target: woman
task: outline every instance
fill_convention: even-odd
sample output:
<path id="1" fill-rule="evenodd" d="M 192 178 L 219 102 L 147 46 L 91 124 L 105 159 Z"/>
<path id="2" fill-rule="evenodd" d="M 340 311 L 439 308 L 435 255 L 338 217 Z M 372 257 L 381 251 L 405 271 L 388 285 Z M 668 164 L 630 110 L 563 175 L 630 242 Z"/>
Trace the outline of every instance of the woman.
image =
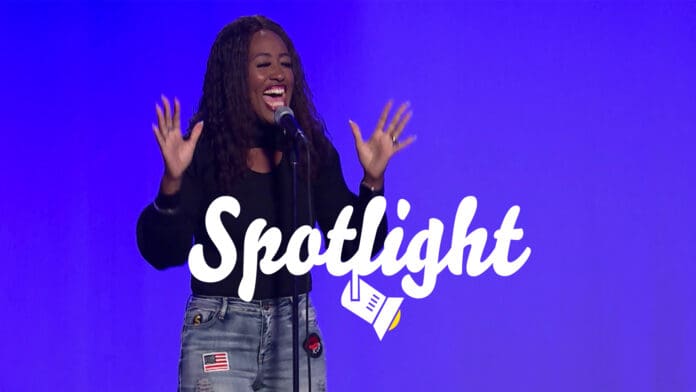
<path id="1" fill-rule="evenodd" d="M 387 104 L 370 139 L 364 142 L 357 124 L 350 122 L 359 158 L 365 172 L 358 197 L 349 191 L 344 181 L 337 152 L 326 137 L 323 126 L 314 108 L 299 58 L 291 41 L 279 25 L 264 16 L 241 17 L 223 28 L 214 42 L 208 61 L 199 108 L 190 123 L 188 137 L 183 137 L 180 128 L 180 104 L 175 98 L 173 107 L 163 95 L 162 106 L 156 105 L 157 122 L 153 130 L 164 159 L 165 168 L 156 200 L 144 209 L 139 219 L 137 230 L 138 246 L 144 258 L 157 269 L 185 264 L 192 242 L 203 244 L 205 259 L 213 269 L 220 263 L 220 256 L 205 229 L 204 218 L 207 207 L 217 196 L 230 195 L 237 199 L 242 208 L 238 217 L 223 214 L 222 221 L 237 250 L 238 260 L 235 268 L 228 277 L 217 283 L 206 283 L 191 277 L 192 292 L 185 314 L 179 372 L 179 390 L 221 391 L 292 390 L 292 355 L 291 300 L 294 278 L 285 268 L 272 275 L 257 274 L 253 300 L 249 303 L 239 299 L 238 290 L 242 274 L 245 231 L 253 219 L 262 218 L 282 232 L 282 242 L 278 256 L 283 254 L 293 230 L 292 209 L 290 204 L 291 174 L 288 156 L 288 142 L 274 123 L 274 110 L 281 106 L 291 107 L 308 140 L 309 166 L 303 152 L 299 158 L 298 225 L 318 223 L 325 234 L 331 227 L 343 206 L 352 205 L 355 209 L 350 227 L 360 228 L 363 211 L 371 198 L 383 194 L 384 174 L 389 158 L 413 141 L 411 137 L 399 144 L 398 139 L 411 115 L 404 103 L 387 125 L 391 104 Z M 300 358 L 300 390 L 326 390 L 323 348 L 314 310 L 306 295 L 311 289 L 311 276 L 300 276 L 300 343 L 304 343 Z M 387 223 L 382 222 L 377 235 L 376 250 L 383 244 Z M 358 248 L 354 241 L 344 244 L 344 259 Z M 311 382 L 307 374 L 308 366 L 311 372 Z"/>

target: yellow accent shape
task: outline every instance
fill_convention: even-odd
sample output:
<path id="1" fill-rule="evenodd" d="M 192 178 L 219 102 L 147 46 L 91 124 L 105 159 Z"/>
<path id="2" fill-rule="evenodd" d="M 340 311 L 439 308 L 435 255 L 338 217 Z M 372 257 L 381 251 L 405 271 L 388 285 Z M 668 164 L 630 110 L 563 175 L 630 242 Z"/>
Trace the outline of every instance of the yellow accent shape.
<path id="1" fill-rule="evenodd" d="M 390 331 L 394 329 L 399 324 L 401 315 L 401 311 L 399 310 L 396 315 L 389 328 Z"/>

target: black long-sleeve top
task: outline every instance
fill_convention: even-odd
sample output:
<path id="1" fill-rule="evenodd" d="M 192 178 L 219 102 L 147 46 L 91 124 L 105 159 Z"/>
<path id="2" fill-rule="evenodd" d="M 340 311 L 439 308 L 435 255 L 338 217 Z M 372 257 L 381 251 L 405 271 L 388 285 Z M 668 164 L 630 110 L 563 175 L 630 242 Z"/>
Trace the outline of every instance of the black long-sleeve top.
<path id="1" fill-rule="evenodd" d="M 180 191 L 174 195 L 159 194 L 155 201 L 158 209 L 151 203 L 142 211 L 137 224 L 137 243 L 142 256 L 158 270 L 184 264 L 194 242 L 203 245 L 205 258 L 210 267 L 215 268 L 220 264 L 220 255 L 207 234 L 204 222 L 207 209 L 211 202 L 223 194 L 217 191 L 213 155 L 205 143 L 198 143 L 192 162 L 184 175 Z M 197 295 L 237 297 L 244 263 L 244 238 L 248 225 L 257 218 L 266 219 L 267 227 L 278 227 L 282 233 L 282 242 L 274 261 L 283 255 L 292 234 L 291 181 L 291 167 L 285 153 L 279 164 L 269 173 L 259 173 L 247 170 L 235 184 L 229 195 L 235 197 L 240 203 L 241 211 L 237 219 L 229 214 L 223 214 L 221 219 L 237 250 L 237 260 L 234 269 L 228 277 L 218 283 L 205 283 L 191 276 L 191 291 Z M 313 217 L 324 234 L 332 228 L 339 213 L 345 206 L 352 205 L 354 209 L 349 227 L 358 229 L 356 240 L 344 242 L 343 260 L 352 255 L 358 248 L 364 210 L 373 197 L 384 194 L 382 190 L 373 192 L 362 185 L 357 196 L 348 189 L 343 176 L 339 156 L 331 143 L 327 157 L 320 165 L 318 174 L 312 183 Z M 275 298 L 292 295 L 294 277 L 284 267 L 273 275 L 264 275 L 257 266 L 257 276 L 253 299 Z M 298 226 L 307 224 L 314 225 L 309 216 L 306 176 L 299 176 L 298 193 Z M 386 218 L 384 216 L 377 231 L 373 252 L 382 248 L 387 232 Z M 311 291 L 311 275 L 300 276 L 300 293 Z M 306 245 L 301 253 L 306 254 Z"/>

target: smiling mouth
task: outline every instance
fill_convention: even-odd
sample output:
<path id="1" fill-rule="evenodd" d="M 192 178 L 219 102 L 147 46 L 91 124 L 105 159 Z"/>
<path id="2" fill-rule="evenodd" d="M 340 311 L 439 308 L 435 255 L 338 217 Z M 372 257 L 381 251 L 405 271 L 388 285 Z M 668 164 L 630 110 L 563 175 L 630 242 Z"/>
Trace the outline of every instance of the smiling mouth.
<path id="1" fill-rule="evenodd" d="M 286 87 L 281 85 L 278 85 L 267 88 L 263 93 L 263 100 L 266 104 L 271 110 L 275 111 L 278 107 L 286 105 Z"/>

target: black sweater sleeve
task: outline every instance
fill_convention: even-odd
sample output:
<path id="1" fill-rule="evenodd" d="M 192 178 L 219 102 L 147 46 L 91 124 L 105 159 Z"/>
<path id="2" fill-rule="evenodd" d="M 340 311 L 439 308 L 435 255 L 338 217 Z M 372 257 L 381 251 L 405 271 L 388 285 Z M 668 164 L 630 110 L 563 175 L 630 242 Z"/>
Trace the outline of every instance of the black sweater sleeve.
<path id="1" fill-rule="evenodd" d="M 153 266 L 159 270 L 174 266 L 185 264 L 188 258 L 188 254 L 192 245 L 195 226 L 201 214 L 200 208 L 201 188 L 198 179 L 194 156 L 194 161 L 186 171 L 182 180 L 182 186 L 179 192 L 173 195 L 159 194 L 154 203 L 149 204 L 141 213 L 138 220 L 136 231 L 138 248 L 142 256 Z"/>
<path id="2" fill-rule="evenodd" d="M 326 233 L 332 229 L 341 210 L 346 206 L 350 205 L 354 208 L 349 227 L 357 229 L 358 234 L 355 240 L 345 242 L 342 255 L 343 260 L 350 258 L 358 249 L 364 213 L 368 203 L 376 196 L 383 196 L 384 190 L 373 191 L 361 185 L 357 196 L 347 188 L 343 175 L 339 156 L 332 144 L 328 156 L 315 182 L 314 191 L 314 199 L 316 218 L 322 231 Z M 383 247 L 387 232 L 386 214 L 380 221 L 372 251 L 373 256 Z"/>

